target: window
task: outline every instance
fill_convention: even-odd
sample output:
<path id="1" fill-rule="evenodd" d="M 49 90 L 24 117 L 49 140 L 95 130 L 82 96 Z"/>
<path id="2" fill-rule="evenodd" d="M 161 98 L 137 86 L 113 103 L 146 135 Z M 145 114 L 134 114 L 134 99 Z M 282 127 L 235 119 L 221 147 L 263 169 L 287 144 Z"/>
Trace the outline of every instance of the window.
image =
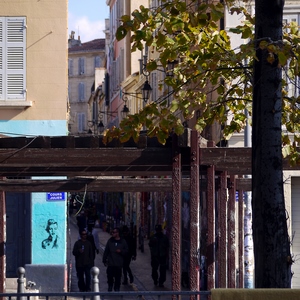
<path id="1" fill-rule="evenodd" d="M 78 100 L 80 101 L 84 101 L 85 99 L 85 86 L 83 82 L 82 82 L 80 83 L 79 84 L 79 90 L 78 92 L 79 98 Z"/>
<path id="2" fill-rule="evenodd" d="M 26 100 L 26 26 L 26 21 L 25 17 L 0 17 L 0 100 Z"/>
<path id="3" fill-rule="evenodd" d="M 97 68 L 101 67 L 101 60 L 100 56 L 96 56 L 95 59 L 95 68 Z"/>
<path id="4" fill-rule="evenodd" d="M 78 132 L 84 132 L 85 130 L 85 114 L 83 113 L 78 113 Z"/>
<path id="5" fill-rule="evenodd" d="M 285 89 L 288 93 L 288 96 L 291 97 L 298 97 L 300 93 L 300 85 L 299 87 L 300 81 L 299 83 L 300 78 L 297 76 L 296 76 L 292 79 L 289 69 L 290 60 L 287 64 L 284 68 L 283 71 L 283 78 L 288 84 L 285 88 Z M 283 25 L 288 24 L 292 22 L 299 24 L 298 20 L 299 18 L 300 17 L 296 14 L 284 14 L 283 19 Z"/>
<path id="6" fill-rule="evenodd" d="M 69 74 L 67 75 L 72 76 L 73 74 L 73 59 L 69 59 L 68 68 L 69 68 L 68 72 Z"/>
<path id="7" fill-rule="evenodd" d="M 85 68 L 84 64 L 85 62 L 84 58 L 79 58 L 79 66 L 78 71 L 79 69 L 79 75 L 81 75 L 85 73 L 85 69 L 84 66 Z"/>

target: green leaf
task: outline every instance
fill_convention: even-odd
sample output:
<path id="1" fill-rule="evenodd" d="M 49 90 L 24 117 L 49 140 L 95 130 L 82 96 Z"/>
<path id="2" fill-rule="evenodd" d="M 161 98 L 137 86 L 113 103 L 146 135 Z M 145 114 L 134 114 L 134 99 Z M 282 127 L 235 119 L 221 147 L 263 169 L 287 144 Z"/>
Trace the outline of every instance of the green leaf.
<path id="1" fill-rule="evenodd" d="M 121 26 L 117 28 L 116 35 L 116 39 L 119 41 L 123 39 L 127 34 L 127 31 L 125 27 L 123 26 Z"/>
<path id="2" fill-rule="evenodd" d="M 278 59 L 281 66 L 285 66 L 287 63 L 288 59 L 284 53 L 282 52 L 280 52 L 276 55 L 278 55 Z"/>
<path id="3" fill-rule="evenodd" d="M 153 61 L 148 62 L 146 68 L 148 71 L 153 71 L 157 69 L 157 65 L 156 61 L 152 60 Z"/>

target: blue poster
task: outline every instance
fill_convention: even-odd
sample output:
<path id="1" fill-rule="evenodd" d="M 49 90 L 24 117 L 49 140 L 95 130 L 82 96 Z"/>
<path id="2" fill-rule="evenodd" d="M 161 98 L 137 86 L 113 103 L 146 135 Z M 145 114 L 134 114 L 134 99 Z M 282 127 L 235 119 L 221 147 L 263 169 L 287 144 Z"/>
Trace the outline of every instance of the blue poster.
<path id="1" fill-rule="evenodd" d="M 66 198 L 65 193 L 33 193 L 32 198 L 32 264 L 65 264 L 66 262 L 66 202 L 62 200 Z M 60 199 L 53 199 L 58 198 Z"/>

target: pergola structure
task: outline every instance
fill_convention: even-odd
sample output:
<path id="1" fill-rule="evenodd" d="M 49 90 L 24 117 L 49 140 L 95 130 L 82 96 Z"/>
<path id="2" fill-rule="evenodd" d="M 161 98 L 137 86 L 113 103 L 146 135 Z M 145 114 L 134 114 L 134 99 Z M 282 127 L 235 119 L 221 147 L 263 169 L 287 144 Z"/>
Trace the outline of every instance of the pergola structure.
<path id="1" fill-rule="evenodd" d="M 239 191 L 239 246 L 240 280 L 239 287 L 243 287 L 243 202 L 242 191 L 251 191 L 251 180 L 243 177 L 243 175 L 251 175 L 251 148 L 216 148 L 211 142 L 205 143 L 196 131 L 186 130 L 185 135 L 170 137 L 165 146 L 159 144 L 155 138 L 140 137 L 137 143 L 131 141 L 122 144 L 116 140 L 104 146 L 102 137 L 94 136 L 77 137 L 71 136 L 58 137 L 12 138 L 0 138 L 0 179 L 1 198 L 0 213 L 1 217 L 0 226 L 1 259 L 0 264 L 0 287 L 5 279 L 4 259 L 5 213 L 5 191 L 22 192 L 46 192 L 51 191 L 74 192 L 84 191 L 86 187 L 90 191 L 122 192 L 139 191 L 172 191 L 172 229 L 171 233 L 172 249 L 172 290 L 181 290 L 180 274 L 181 266 L 181 191 L 190 191 L 190 266 L 195 266 L 199 264 L 197 255 L 200 235 L 199 196 L 201 190 L 200 181 L 205 181 L 206 205 L 205 213 L 207 223 L 205 227 L 208 289 L 215 288 L 215 262 L 217 256 L 218 266 L 218 287 L 235 287 L 235 219 L 231 217 L 235 214 L 236 191 Z M 190 268 L 190 290 L 199 290 L 199 271 L 195 268 Z M 64 176 L 68 179 L 38 180 L 38 176 Z M 217 194 L 218 212 L 214 211 Z M 285 169 L 292 169 L 286 162 Z M 214 227 L 218 218 L 218 228 Z M 218 240 L 218 250 L 214 247 Z M 229 200 L 226 194 L 229 190 Z"/>

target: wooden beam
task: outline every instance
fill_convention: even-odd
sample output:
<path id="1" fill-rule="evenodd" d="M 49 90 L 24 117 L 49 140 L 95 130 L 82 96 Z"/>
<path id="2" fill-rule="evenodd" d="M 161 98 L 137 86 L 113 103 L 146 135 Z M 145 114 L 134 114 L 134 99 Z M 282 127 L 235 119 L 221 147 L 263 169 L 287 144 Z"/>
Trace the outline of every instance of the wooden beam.
<path id="1" fill-rule="evenodd" d="M 57 179 L 51 180 L 42 180 L 20 179 L 12 179 L 0 180 L 0 190 L 7 192 L 84 192 L 86 187 L 88 191 L 99 192 L 122 192 L 149 192 L 153 191 L 172 192 L 172 178 L 122 178 L 118 179 L 100 178 L 70 178 L 72 179 L 58 180 Z M 185 192 L 190 190 L 190 178 L 182 178 L 182 188 Z"/>
<path id="2" fill-rule="evenodd" d="M 77 137 L 71 136 L 63 137 L 10 138 L 0 138 L 0 176 L 4 177 L 9 176 L 21 177 L 40 176 L 66 176 L 70 177 L 81 176 L 172 176 L 172 150 L 170 140 L 164 145 L 159 144 L 155 138 L 140 137 L 136 143 L 131 140 L 122 144 L 118 141 L 114 141 L 107 145 L 103 144 L 102 138 L 94 136 Z M 213 147 L 201 148 L 199 143 L 199 148 L 201 159 L 201 166 L 214 166 L 217 173 L 226 171 L 230 175 L 251 175 L 251 148 L 219 148 Z M 182 175 L 190 175 L 190 147 L 184 142 L 184 146 L 179 146 L 182 156 Z M 300 170 L 300 165 L 290 166 L 287 160 L 284 160 L 284 170 Z"/>

